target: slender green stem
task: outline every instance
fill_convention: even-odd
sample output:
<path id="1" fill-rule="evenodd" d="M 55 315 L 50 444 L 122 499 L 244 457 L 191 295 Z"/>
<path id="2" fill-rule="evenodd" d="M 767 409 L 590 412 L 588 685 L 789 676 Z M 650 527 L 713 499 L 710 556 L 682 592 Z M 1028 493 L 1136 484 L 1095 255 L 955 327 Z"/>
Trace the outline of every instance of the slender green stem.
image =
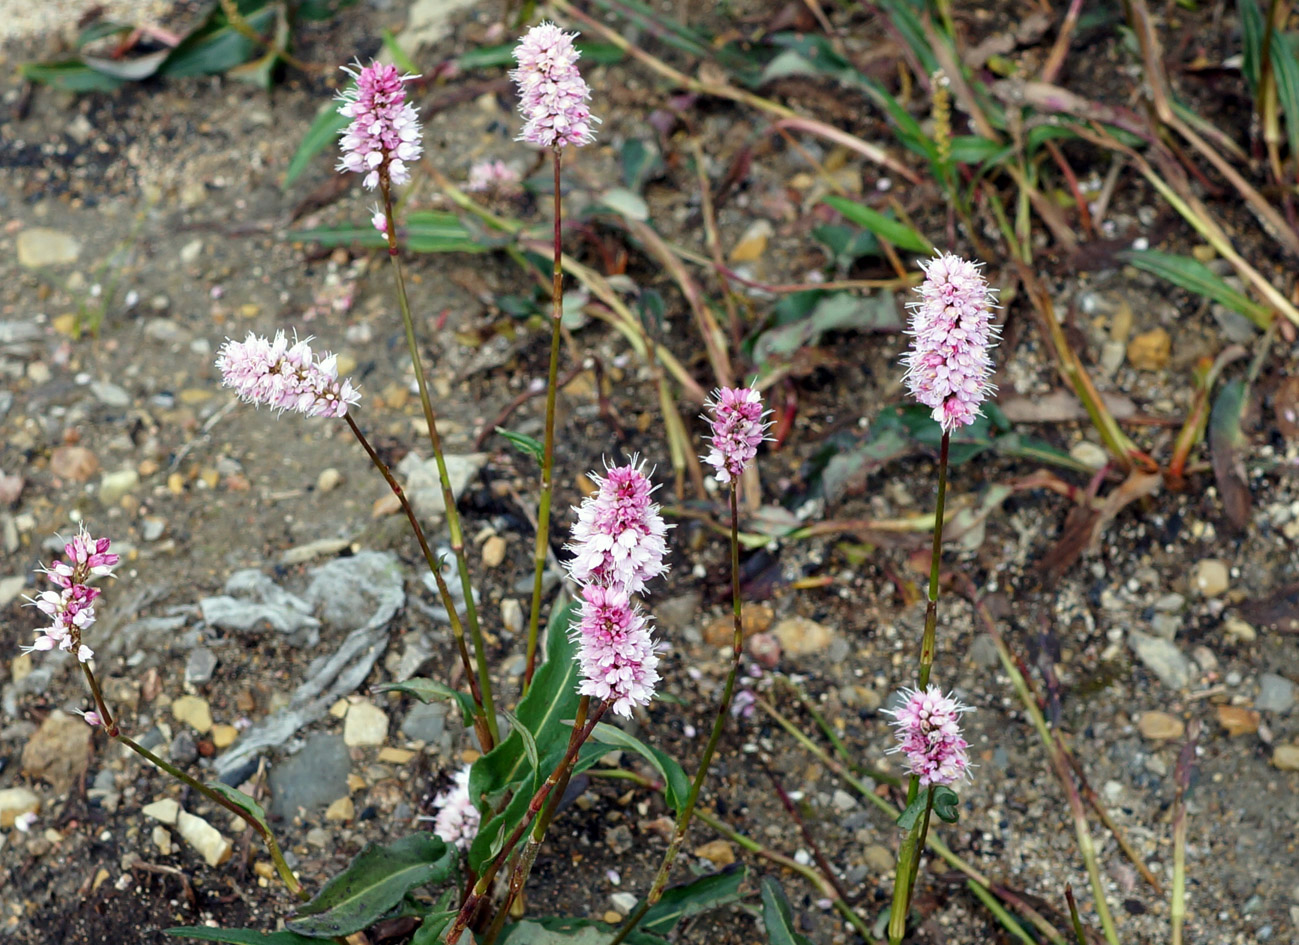
<path id="1" fill-rule="evenodd" d="M 552 148 L 553 163 L 553 253 L 552 276 L 552 330 L 548 369 L 543 455 L 540 474 L 540 490 L 534 558 L 534 579 L 526 651 L 526 666 L 521 690 L 526 693 L 535 672 L 544 573 L 548 558 L 553 479 L 557 374 L 560 349 L 563 308 L 562 293 L 563 274 L 562 245 L 561 147 Z"/>
<path id="2" fill-rule="evenodd" d="M 663 894 L 673 864 L 683 843 L 687 829 L 694 814 L 699 795 L 724 728 L 731 704 L 743 650 L 743 625 L 739 559 L 738 500 L 737 482 L 733 479 L 730 484 L 732 597 L 734 627 L 733 634 L 732 661 L 715 721 L 688 796 L 678 815 L 674 833 L 651 886 L 649 893 L 623 923 L 610 945 L 618 945 L 625 940 L 651 906 L 657 903 Z"/>
<path id="3" fill-rule="evenodd" d="M 476 708 L 474 725 L 483 753 L 490 751 L 495 744 L 486 722 L 486 714 L 479 685 L 466 644 L 464 630 L 448 587 L 441 573 L 441 563 L 432 552 L 416 515 L 400 485 L 359 428 L 350 413 L 343 416 L 354 435 L 397 498 L 411 526 L 429 568 L 435 580 L 444 607 L 447 611 L 453 634 Z"/>
<path id="4" fill-rule="evenodd" d="M 759 696 L 755 703 L 825 766 L 859 792 L 865 794 L 871 793 L 872 788 L 860 780 L 858 775 L 863 775 L 879 783 L 883 783 L 895 787 L 901 787 L 901 779 L 889 773 L 858 765 L 858 771 L 850 771 L 826 752 L 807 735 L 776 709 L 771 703 Z"/>
<path id="5" fill-rule="evenodd" d="M 400 258 L 390 185 L 385 168 L 380 168 L 380 181 L 383 194 L 388 252 L 397 289 L 399 305 L 427 429 L 441 484 L 451 548 L 456 558 L 464 599 L 466 621 L 474 648 L 474 655 L 487 728 L 494 744 L 499 738 L 490 679 L 488 672 L 483 639 L 479 624 L 456 499 L 452 489 L 420 355 Z"/>
<path id="6" fill-rule="evenodd" d="M 546 801 L 565 773 L 571 770 L 581 746 L 591 734 L 610 704 L 602 701 L 584 726 L 579 729 L 575 724 L 565 755 L 533 796 L 525 815 L 502 845 L 496 856 L 478 879 L 462 905 L 456 918 L 444 935 L 443 942 L 457 943 L 462 932 L 488 894 L 493 882 L 536 816 L 540 813 Z"/>
<path id="7" fill-rule="evenodd" d="M 932 666 L 936 653 L 936 633 L 937 607 L 940 591 L 941 548 L 942 542 L 950 437 L 949 432 L 943 431 L 940 447 L 938 488 L 935 519 L 931 552 L 931 560 L 925 621 L 917 672 L 917 689 L 924 690 L 929 684 Z"/>
<path id="8" fill-rule="evenodd" d="M 243 820 L 260 835 L 283 882 L 293 895 L 304 901 L 310 898 L 285 861 L 274 834 L 250 812 L 185 772 L 154 754 L 121 732 L 106 704 L 96 678 L 87 663 L 79 663 L 89 685 L 106 733 L 115 740 L 124 745 L 157 767 Z"/>

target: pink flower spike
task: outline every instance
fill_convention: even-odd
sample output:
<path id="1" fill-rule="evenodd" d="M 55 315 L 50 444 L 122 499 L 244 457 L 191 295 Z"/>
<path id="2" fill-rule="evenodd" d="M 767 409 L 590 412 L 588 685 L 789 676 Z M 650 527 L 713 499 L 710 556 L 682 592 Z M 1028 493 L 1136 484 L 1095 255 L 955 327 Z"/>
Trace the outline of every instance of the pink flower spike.
<path id="1" fill-rule="evenodd" d="M 415 76 L 402 76 L 395 67 L 374 62 L 364 68 L 357 61 L 354 68 L 342 67 L 356 82 L 336 97 L 343 103 L 337 111 L 352 121 L 341 133 L 340 144 L 342 154 L 336 169 L 341 172 L 363 173 L 363 187 L 374 190 L 386 176 L 385 184 L 404 185 L 410 178 L 408 164 L 419 159 L 422 152 L 422 133 L 417 112 L 405 99 L 404 83 Z"/>
<path id="2" fill-rule="evenodd" d="M 946 253 L 922 265 L 927 277 L 918 290 L 921 301 L 910 303 L 912 345 L 903 356 L 908 389 L 918 402 L 932 409 L 932 415 L 946 433 L 973 422 L 980 414 L 980 405 L 997 388 L 989 382 L 993 366 L 988 352 L 1001 330 L 992 322 L 991 309 L 995 306 L 994 295 L 977 264 Z"/>
<path id="3" fill-rule="evenodd" d="M 622 589 L 590 584 L 582 588 L 583 598 L 579 621 L 573 625 L 570 635 L 579 643 L 578 660 L 583 679 L 579 687 L 579 693 L 608 702 L 616 714 L 630 718 L 634 706 L 646 706 L 652 700 L 659 677 L 656 669 L 658 660 L 647 620 Z"/>
<path id="4" fill-rule="evenodd" d="M 582 502 L 567 547 L 575 555 L 566 565 L 573 579 L 579 583 L 621 588 L 630 593 L 641 593 L 648 581 L 665 573 L 669 568 L 665 562 L 667 526 L 651 496 L 656 488 L 641 470 L 642 465 L 634 455 L 628 465 L 608 468 L 606 477 L 590 474 L 598 490 Z"/>
<path id="5" fill-rule="evenodd" d="M 438 812 L 434 819 L 434 833 L 446 843 L 467 851 L 477 834 L 481 819 L 481 813 L 471 800 L 469 793 L 470 765 L 465 765 L 454 775 L 452 785 L 434 799 L 433 804 Z"/>
<path id="6" fill-rule="evenodd" d="M 244 342 L 226 341 L 219 351 L 216 365 L 222 372 L 224 385 L 235 389 L 241 400 L 259 406 L 265 403 L 280 412 L 291 410 L 312 416 L 343 417 L 349 406 L 360 401 L 360 396 L 349 379 L 339 380 L 336 357 L 327 353 L 317 360 L 308 343 L 312 339 L 296 340 L 291 348 L 283 332 L 279 330 L 272 341 L 250 332 Z"/>
<path id="7" fill-rule="evenodd" d="M 520 93 L 520 111 L 526 122 L 518 139 L 543 147 L 560 149 L 569 144 L 582 146 L 595 140 L 592 125 L 600 120 L 591 116 L 587 102 L 590 97 L 590 90 L 578 71 L 576 63 L 580 55 L 572 43 L 577 33 L 566 33 L 553 23 L 544 22 L 529 30 L 515 48 L 515 58 L 519 66 L 510 73 Z"/>
<path id="8" fill-rule="evenodd" d="M 913 689 L 903 689 L 902 694 L 907 700 L 896 710 L 880 710 L 893 717 L 899 743 L 889 751 L 906 754 L 909 771 L 919 778 L 920 786 L 949 785 L 960 779 L 969 777 L 968 743 L 960 736 L 960 715 L 973 709 L 961 703 L 952 695 L 944 695 L 938 687 L 931 685 L 923 692 Z"/>
<path id="9" fill-rule="evenodd" d="M 519 192 L 520 176 L 518 171 L 500 160 L 485 160 L 471 166 L 464 189 L 469 192 L 490 193 L 505 195 Z"/>
<path id="10" fill-rule="evenodd" d="M 704 403 L 710 412 L 704 416 L 710 423 L 712 449 L 702 460 L 715 468 L 717 481 L 725 483 L 738 479 L 755 458 L 758 446 L 765 438 L 770 422 L 765 419 L 771 411 L 764 411 L 760 393 L 753 388 L 720 388 L 713 392 L 713 399 Z"/>

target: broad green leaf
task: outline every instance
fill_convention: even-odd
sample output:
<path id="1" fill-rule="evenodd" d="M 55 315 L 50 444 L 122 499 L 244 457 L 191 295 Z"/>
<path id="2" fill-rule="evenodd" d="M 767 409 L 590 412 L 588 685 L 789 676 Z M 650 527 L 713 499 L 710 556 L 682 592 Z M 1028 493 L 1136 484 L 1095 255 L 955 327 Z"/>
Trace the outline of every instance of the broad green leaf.
<path id="1" fill-rule="evenodd" d="M 740 866 L 727 869 L 721 872 L 704 876 L 689 883 L 667 889 L 660 900 L 647 911 L 639 926 L 649 932 L 668 934 L 684 919 L 715 909 L 739 899 L 741 886 L 748 874 L 747 867 Z"/>
<path id="2" fill-rule="evenodd" d="M 19 66 L 20 73 L 30 81 L 73 92 L 106 91 L 113 91 L 121 87 L 123 80 L 106 74 L 89 66 L 80 58 L 48 63 L 24 63 Z"/>
<path id="3" fill-rule="evenodd" d="M 1193 293 L 1207 297 L 1249 318 L 1261 327 L 1266 328 L 1271 320 L 1271 312 L 1267 307 L 1254 302 L 1242 293 L 1234 289 L 1207 267 L 1196 259 L 1152 250 L 1122 252 L 1119 257 L 1137 268 L 1151 273 Z"/>
<path id="4" fill-rule="evenodd" d="M 444 891 L 432 908 L 423 915 L 422 923 L 411 939 L 410 945 L 438 945 L 442 934 L 457 914 L 458 890 L 452 887 Z"/>
<path id="5" fill-rule="evenodd" d="M 302 174 L 316 155 L 337 142 L 340 132 L 348 125 L 349 119 L 339 113 L 337 103 L 332 100 L 321 107 L 289 163 L 281 187 L 286 190 Z"/>
<path id="6" fill-rule="evenodd" d="M 927 805 L 927 792 L 920 790 L 915 798 L 896 819 L 895 824 L 903 830 L 910 831 L 916 824 L 922 816 Z"/>
<path id="7" fill-rule="evenodd" d="M 830 195 L 823 198 L 823 202 L 831 206 L 852 222 L 870 231 L 883 240 L 901 249 L 917 253 L 932 254 L 935 250 L 932 244 L 922 235 L 910 227 L 870 207 L 836 195 Z"/>
<path id="8" fill-rule="evenodd" d="M 499 941 L 500 945 L 607 945 L 617 930 L 614 926 L 592 920 L 563 917 L 546 917 L 526 920 L 506 927 Z M 624 941 L 631 945 L 667 945 L 667 940 L 637 928 Z"/>
<path id="9" fill-rule="evenodd" d="M 674 811 L 680 811 L 688 796 L 691 786 L 690 781 L 681 765 L 673 758 L 660 750 L 649 746 L 620 728 L 601 722 L 596 725 L 590 738 L 603 744 L 635 751 L 652 764 L 664 781 L 664 799 Z"/>
<path id="10" fill-rule="evenodd" d="M 319 939 L 306 936 L 286 930 L 270 933 L 244 929 L 228 929 L 205 927 L 175 927 L 164 930 L 164 935 L 210 942 L 229 943 L 233 945 L 319 945 Z"/>
<path id="11" fill-rule="evenodd" d="M 382 684 L 375 687 L 376 691 L 382 692 L 393 691 L 402 692 L 413 696 L 424 703 L 439 701 L 454 701 L 460 708 L 464 725 L 468 728 L 472 727 L 476 706 L 471 695 L 456 690 L 438 681 L 426 678 L 418 677 L 401 682 Z"/>
<path id="12" fill-rule="evenodd" d="M 777 880 L 771 877 L 764 876 L 761 885 L 761 895 L 763 906 L 763 921 L 767 936 L 768 945 L 812 945 L 810 940 L 795 930 L 791 907 L 783 888 Z"/>
<path id="13" fill-rule="evenodd" d="M 231 25 L 217 7 L 208 25 L 194 32 L 175 48 L 159 68 L 159 74 L 179 77 L 209 75 L 227 71 L 259 54 L 263 48 Z M 244 14 L 247 24 L 260 36 L 266 36 L 276 24 L 278 3 Z"/>
<path id="14" fill-rule="evenodd" d="M 417 887 L 448 880 L 457 869 L 458 852 L 432 833 L 422 832 L 409 835 L 389 845 L 368 844 L 352 861 L 346 869 L 328 882 L 311 901 L 299 907 L 296 916 L 285 925 L 291 930 L 318 937 L 346 936 L 368 927 L 400 903 L 409 891 Z"/>
<path id="15" fill-rule="evenodd" d="M 542 462 L 544 455 L 544 444 L 528 435 L 510 431 L 498 426 L 494 431 L 508 440 L 520 453 L 530 456 L 538 462 Z"/>
<path id="16" fill-rule="evenodd" d="M 412 252 L 427 253 L 460 252 L 475 253 L 487 251 L 493 245 L 475 236 L 455 214 L 437 211 L 418 211 L 408 214 L 404 222 L 398 222 L 398 233 L 405 247 Z M 307 230 L 290 231 L 285 238 L 292 241 L 316 242 L 325 247 L 355 245 L 373 248 L 386 248 L 387 239 L 367 223 L 350 227 L 324 227 Z"/>
<path id="17" fill-rule="evenodd" d="M 625 185 L 628 189 L 638 194 L 642 192 L 647 180 L 662 169 L 663 165 L 658 147 L 654 143 L 638 138 L 630 138 L 624 144 L 621 150 L 622 178 Z"/>
<path id="18" fill-rule="evenodd" d="M 854 293 L 840 292 L 826 295 L 818 301 L 807 316 L 797 321 L 775 327 L 761 334 L 753 345 L 753 360 L 761 365 L 775 357 L 791 356 L 800 348 L 816 345 L 824 334 L 831 331 L 849 330 L 893 332 L 901 330 L 902 323 L 894 296 L 890 293 L 882 291 L 871 295 L 862 296 Z"/>
<path id="19" fill-rule="evenodd" d="M 467 856 L 470 869 L 480 873 L 499 853 L 508 837 L 514 832 L 526 816 L 536 789 L 532 780 L 528 779 L 517 784 L 511 800 L 501 812 L 484 818 L 469 848 Z"/>
<path id="20" fill-rule="evenodd" d="M 206 786 L 251 815 L 268 833 L 269 829 L 263 807 L 250 796 L 236 789 L 218 781 L 208 782 Z"/>

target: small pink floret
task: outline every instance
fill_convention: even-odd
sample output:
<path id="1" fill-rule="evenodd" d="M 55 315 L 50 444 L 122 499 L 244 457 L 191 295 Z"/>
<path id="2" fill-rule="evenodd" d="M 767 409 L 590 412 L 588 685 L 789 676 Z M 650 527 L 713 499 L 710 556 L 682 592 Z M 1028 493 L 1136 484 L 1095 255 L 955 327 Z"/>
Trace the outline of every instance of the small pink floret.
<path id="1" fill-rule="evenodd" d="M 317 359 L 309 345 L 310 338 L 297 341 L 296 334 L 291 346 L 282 331 L 278 331 L 272 340 L 250 332 L 244 342 L 226 341 L 218 353 L 216 365 L 223 375 L 223 385 L 234 388 L 241 400 L 258 406 L 265 404 L 279 411 L 292 410 L 312 416 L 343 417 L 349 406 L 359 402 L 360 396 L 349 379 L 338 380 L 337 357 L 328 353 Z"/>
<path id="2" fill-rule="evenodd" d="M 931 685 L 924 691 L 909 689 L 901 690 L 906 700 L 899 709 L 881 711 L 893 717 L 899 744 L 889 750 L 906 754 L 909 771 L 919 778 L 920 785 L 949 785 L 962 778 L 968 778 L 969 760 L 967 751 L 968 745 L 961 735 L 960 715 L 973 710 L 950 695 L 944 695 L 938 687 Z"/>
<path id="3" fill-rule="evenodd" d="M 996 388 L 989 381 L 994 366 L 988 353 L 1000 330 L 992 321 L 994 295 L 977 264 L 947 253 L 922 265 L 927 277 L 919 289 L 920 301 L 910 303 L 912 343 L 902 360 L 907 370 L 905 378 L 909 390 L 919 403 L 931 408 L 932 415 L 946 433 L 973 422 L 980 414 L 980 406 Z"/>
<path id="4" fill-rule="evenodd" d="M 516 46 L 515 55 L 518 67 L 510 73 L 520 93 L 520 111 L 526 123 L 518 139 L 543 147 L 559 149 L 567 145 L 581 146 L 594 141 L 593 124 L 600 120 L 591 116 L 587 102 L 591 94 L 576 65 L 580 54 L 572 44 L 577 33 L 566 33 L 553 23 L 544 22 L 529 30 Z"/>
<path id="5" fill-rule="evenodd" d="M 758 446 L 766 437 L 766 431 L 771 423 L 765 419 L 771 411 L 764 411 L 760 393 L 753 388 L 719 388 L 713 392 L 713 398 L 705 404 L 709 411 L 705 416 L 711 427 L 711 451 L 702 459 L 716 470 L 716 480 L 726 483 L 739 478 L 755 458 Z"/>
<path id="6" fill-rule="evenodd" d="M 657 670 L 658 659 L 647 619 L 631 601 L 624 590 L 614 587 L 607 588 L 592 584 L 584 587 L 579 621 L 572 628 L 571 635 L 579 644 L 578 660 L 583 679 L 579 688 L 580 693 L 609 703 L 616 714 L 629 718 L 634 706 L 647 706 L 653 698 L 659 677 Z"/>

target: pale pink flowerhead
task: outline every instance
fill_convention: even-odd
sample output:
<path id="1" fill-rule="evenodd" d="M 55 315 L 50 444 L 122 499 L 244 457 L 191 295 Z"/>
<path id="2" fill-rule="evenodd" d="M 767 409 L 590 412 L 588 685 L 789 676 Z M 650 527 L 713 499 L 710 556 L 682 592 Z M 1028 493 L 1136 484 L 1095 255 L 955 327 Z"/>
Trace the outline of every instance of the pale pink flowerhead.
<path id="1" fill-rule="evenodd" d="M 925 691 L 902 689 L 906 701 L 896 710 L 880 710 L 893 717 L 899 744 L 889 750 L 906 754 L 909 772 L 918 777 L 921 786 L 949 785 L 961 778 L 968 778 L 969 760 L 967 751 L 968 745 L 961 735 L 960 715 L 973 709 L 962 704 L 953 695 L 944 695 L 937 686 L 930 685 Z"/>
<path id="2" fill-rule="evenodd" d="M 656 487 L 641 470 L 642 463 L 634 457 L 627 465 L 608 468 L 605 477 L 590 473 L 598 491 L 583 500 L 567 547 L 575 555 L 566 565 L 573 579 L 579 583 L 623 588 L 630 593 L 641 593 L 648 581 L 667 572 L 665 535 L 668 528 L 651 496 Z"/>
<path id="3" fill-rule="evenodd" d="M 477 834 L 482 815 L 470 798 L 469 789 L 470 765 L 465 765 L 454 775 L 452 784 L 434 799 L 433 804 L 437 811 L 434 821 L 434 833 L 448 844 L 467 851 Z"/>
<path id="4" fill-rule="evenodd" d="M 921 300 L 911 303 L 911 345 L 902 360 L 907 369 L 905 379 L 909 390 L 919 403 L 931 408 L 932 415 L 946 433 L 973 422 L 980 414 L 980 405 L 996 388 L 989 381 L 994 366 L 988 353 L 1000 331 L 992 321 L 994 295 L 977 264 L 951 254 L 943 254 L 922 265 L 927 277 L 918 290 Z"/>
<path id="5" fill-rule="evenodd" d="M 502 160 L 485 160 L 474 164 L 470 168 L 464 190 L 471 192 L 506 195 L 518 192 L 520 183 L 520 173 Z"/>
<path id="6" fill-rule="evenodd" d="M 93 657 L 93 651 L 81 641 L 81 634 L 95 622 L 94 602 L 100 595 L 100 590 L 85 583 L 97 577 L 109 576 L 120 561 L 120 556 L 110 551 L 111 541 L 107 538 L 92 538 L 82 523 L 77 535 L 63 545 L 67 560 L 54 561 L 49 567 L 38 568 L 36 572 L 46 576 L 58 588 L 46 590 L 25 599 L 49 619 L 49 624 L 36 632 L 36 638 L 31 646 L 21 648 L 23 652 L 62 650 L 75 653 L 80 662 L 89 662 Z"/>
<path id="7" fill-rule="evenodd" d="M 515 55 L 518 67 L 510 73 L 520 93 L 520 111 L 526 122 L 518 139 L 543 147 L 559 149 L 569 144 L 581 146 L 594 141 L 592 124 L 600 120 L 591 116 L 587 102 L 590 97 L 590 90 L 578 71 L 576 63 L 580 55 L 572 43 L 577 33 L 566 33 L 553 23 L 544 22 L 529 30 L 516 46 Z"/>
<path id="8" fill-rule="evenodd" d="M 337 357 L 328 353 L 318 358 L 312 352 L 308 339 L 299 340 L 295 337 L 291 347 L 282 330 L 277 332 L 273 340 L 250 332 L 244 342 L 226 341 L 218 353 L 216 365 L 222 372 L 224 386 L 234 388 L 241 400 L 258 406 L 265 404 L 280 412 L 291 410 L 312 416 L 343 417 L 349 406 L 358 402 L 360 397 L 349 379 L 338 380 Z"/>
<path id="9" fill-rule="evenodd" d="M 356 81 L 336 97 L 343 103 L 337 111 L 352 121 L 340 135 L 341 156 L 336 169 L 363 174 L 363 187 L 373 190 L 378 186 L 384 173 L 391 184 L 402 185 L 410 180 L 408 163 L 418 160 L 422 152 L 422 134 L 416 109 L 405 100 L 404 82 L 415 76 L 402 76 L 394 66 L 374 62 L 364 68 L 356 61 L 355 68 L 342 67 Z"/>
<path id="10" fill-rule="evenodd" d="M 764 411 L 760 393 L 753 388 L 719 388 L 713 392 L 713 399 L 704 403 L 709 411 L 705 416 L 711 427 L 711 451 L 702 459 L 716 470 L 715 478 L 722 484 L 738 479 L 756 456 L 758 446 L 765 438 L 770 422 L 765 419 L 771 411 Z"/>
<path id="11" fill-rule="evenodd" d="M 646 706 L 652 700 L 659 677 L 657 671 L 658 658 L 647 620 L 623 589 L 589 584 L 582 588 L 583 599 L 579 619 L 573 626 L 570 635 L 579 645 L 578 660 L 582 677 L 578 692 L 609 703 L 615 714 L 630 717 L 634 706 Z"/>

